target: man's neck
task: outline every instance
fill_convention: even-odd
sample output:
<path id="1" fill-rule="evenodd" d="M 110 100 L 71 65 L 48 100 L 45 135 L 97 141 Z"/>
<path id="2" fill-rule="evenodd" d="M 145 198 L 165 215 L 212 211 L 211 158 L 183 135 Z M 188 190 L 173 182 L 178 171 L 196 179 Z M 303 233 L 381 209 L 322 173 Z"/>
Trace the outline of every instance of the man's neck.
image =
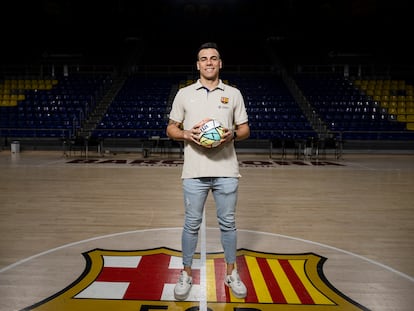
<path id="1" fill-rule="evenodd" d="M 211 80 L 200 77 L 200 81 L 203 86 L 210 90 L 212 90 L 218 86 L 219 84 L 219 78 L 213 79 L 215 80 Z"/>

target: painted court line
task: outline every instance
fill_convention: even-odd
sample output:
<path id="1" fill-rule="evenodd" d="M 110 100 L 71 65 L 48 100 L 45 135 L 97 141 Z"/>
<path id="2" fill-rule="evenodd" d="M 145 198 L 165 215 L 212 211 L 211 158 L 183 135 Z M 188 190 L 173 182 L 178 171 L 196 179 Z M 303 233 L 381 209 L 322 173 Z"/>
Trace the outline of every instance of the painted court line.
<path id="1" fill-rule="evenodd" d="M 206 252 L 207 254 L 206 245 L 206 232 L 205 213 L 205 209 L 204 207 L 202 221 L 200 232 L 201 236 L 200 237 L 200 253 L 201 251 L 200 258 L 200 301 L 199 310 L 202 311 L 207 311 L 207 287 L 206 258 Z"/>
<path id="2" fill-rule="evenodd" d="M 105 235 L 70 243 L 45 251 L 23 259 L 1 269 L 0 268 L 0 273 L 5 272 L 36 258 L 52 253 L 59 250 L 84 243 L 90 242 L 96 240 L 137 233 L 159 231 L 178 230 L 182 230 L 181 226 L 180 228 L 165 228 L 138 230 L 123 232 Z M 284 235 L 265 232 L 248 230 L 238 229 L 238 231 L 251 233 L 254 234 L 261 234 L 269 236 L 281 237 L 319 246 L 325 248 L 337 251 L 360 259 L 382 268 L 398 275 L 414 283 L 414 278 L 388 266 L 360 255 L 328 245 L 303 239 L 293 237 Z M 206 228 L 208 229 L 212 229 L 216 230 L 216 228 Z"/>

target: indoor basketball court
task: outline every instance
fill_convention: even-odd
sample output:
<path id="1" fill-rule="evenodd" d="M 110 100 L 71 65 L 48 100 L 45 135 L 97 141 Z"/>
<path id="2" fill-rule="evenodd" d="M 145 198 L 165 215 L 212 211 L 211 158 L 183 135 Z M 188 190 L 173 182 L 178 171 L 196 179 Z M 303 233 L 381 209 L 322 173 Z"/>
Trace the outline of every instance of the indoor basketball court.
<path id="1" fill-rule="evenodd" d="M 0 152 L 1 251 L 0 274 L 0 310 L 212 310 L 341 310 L 411 311 L 414 304 L 414 272 L 412 263 L 414 230 L 414 216 L 413 212 L 414 156 L 410 154 L 345 154 L 339 159 L 329 155 L 323 160 L 280 159 L 277 154 L 271 158 L 266 154 L 239 154 L 241 177 L 237 214 L 238 236 L 238 269 L 249 290 L 246 299 L 236 299 L 223 284 L 224 262 L 212 196 L 208 198 L 198 244 L 194 283 L 189 298 L 184 302 L 174 300 L 173 288 L 181 268 L 181 228 L 183 221 L 183 207 L 180 175 L 182 160 L 177 154 L 163 155 L 155 153 L 145 159 L 140 153 L 73 154 L 69 156 L 56 151 L 26 151 L 14 153 L 4 150 Z"/>

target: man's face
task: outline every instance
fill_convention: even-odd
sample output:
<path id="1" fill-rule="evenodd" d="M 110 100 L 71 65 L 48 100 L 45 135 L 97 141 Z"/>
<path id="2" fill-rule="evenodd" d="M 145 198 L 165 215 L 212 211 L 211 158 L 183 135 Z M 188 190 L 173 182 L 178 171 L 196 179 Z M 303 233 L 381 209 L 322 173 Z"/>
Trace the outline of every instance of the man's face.
<path id="1" fill-rule="evenodd" d="M 198 55 L 197 68 L 200 71 L 200 75 L 204 78 L 210 80 L 216 79 L 222 66 L 222 62 L 219 54 L 217 50 L 213 48 L 207 48 L 200 51 Z"/>

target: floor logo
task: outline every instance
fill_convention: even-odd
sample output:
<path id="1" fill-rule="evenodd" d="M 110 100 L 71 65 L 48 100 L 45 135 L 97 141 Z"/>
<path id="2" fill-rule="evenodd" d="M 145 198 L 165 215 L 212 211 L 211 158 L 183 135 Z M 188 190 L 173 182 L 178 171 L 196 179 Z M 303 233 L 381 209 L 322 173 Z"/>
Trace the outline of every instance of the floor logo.
<path id="1" fill-rule="evenodd" d="M 84 273 L 69 286 L 51 297 L 25 309 L 26 310 L 63 311 L 67 310 L 86 311 L 96 310 L 103 311 L 109 310 L 142 311 L 158 310 L 191 311 L 199 310 L 201 296 L 207 301 L 208 311 L 231 311 L 320 310 L 328 311 L 335 310 L 343 311 L 368 310 L 335 289 L 324 276 L 322 267 L 326 259 L 313 253 L 297 254 L 277 254 L 258 252 L 245 249 L 238 250 L 237 265 L 240 275 L 248 290 L 247 298 L 241 299 L 235 298 L 224 284 L 225 266 L 223 253 L 210 253 L 206 255 L 205 266 L 206 276 L 204 281 L 195 261 L 193 276 L 193 286 L 187 301 L 175 301 L 173 291 L 181 269 L 181 252 L 166 247 L 139 251 L 119 251 L 96 249 L 83 254 L 87 263 Z"/>

